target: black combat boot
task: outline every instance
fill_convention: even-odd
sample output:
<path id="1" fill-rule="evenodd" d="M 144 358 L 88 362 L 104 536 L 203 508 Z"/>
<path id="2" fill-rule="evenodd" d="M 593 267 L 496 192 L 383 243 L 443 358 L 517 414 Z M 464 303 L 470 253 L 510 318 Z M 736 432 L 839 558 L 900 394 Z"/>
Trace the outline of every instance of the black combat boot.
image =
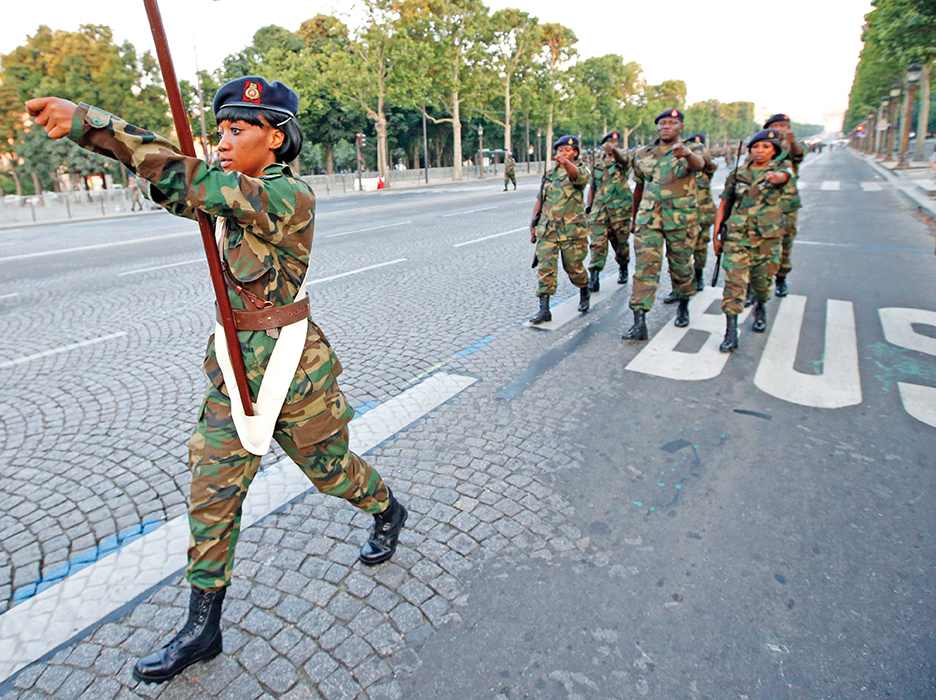
<path id="1" fill-rule="evenodd" d="M 680 327 L 686 327 L 690 324 L 689 309 L 689 297 L 680 297 L 678 301 L 678 307 L 675 322 L 675 326 Z"/>
<path id="2" fill-rule="evenodd" d="M 362 548 L 359 558 L 362 563 L 369 566 L 375 565 L 390 559 L 396 550 L 399 535 L 407 518 L 408 513 L 405 507 L 396 499 L 388 487 L 389 505 L 383 512 L 374 515 L 374 524 L 369 538 Z"/>
<path id="3" fill-rule="evenodd" d="M 726 314 L 726 332 L 725 337 L 719 348 L 721 352 L 731 352 L 738 348 L 737 315 L 730 314 Z"/>
<path id="4" fill-rule="evenodd" d="M 590 292 L 598 292 L 600 289 L 600 281 L 599 277 L 600 271 L 597 267 L 592 267 L 589 271 L 589 277 L 588 288 Z"/>
<path id="5" fill-rule="evenodd" d="M 755 298 L 753 288 L 749 283 L 747 290 L 746 299 L 745 297 L 744 306 L 749 307 L 753 305 L 755 301 Z"/>
<path id="6" fill-rule="evenodd" d="M 776 297 L 783 297 L 787 296 L 788 290 L 785 276 L 779 276 L 779 274 L 776 278 Z"/>
<path id="7" fill-rule="evenodd" d="M 220 625 L 222 605 L 226 592 L 226 587 L 216 591 L 203 591 L 194 587 L 191 590 L 188 619 L 177 635 L 163 648 L 140 659 L 132 671 L 133 678 L 148 684 L 169 681 L 189 666 L 199 661 L 212 659 L 222 652 L 222 635 Z"/>
<path id="8" fill-rule="evenodd" d="M 754 320 L 752 327 L 752 332 L 763 333 L 765 330 L 767 325 L 766 320 L 766 310 L 764 304 L 758 301 L 755 304 L 753 312 Z"/>
<path id="9" fill-rule="evenodd" d="M 633 309 L 634 318 L 634 322 L 630 329 L 622 335 L 622 339 L 629 340 L 648 340 L 648 332 L 645 319 L 646 312 L 642 309 Z"/>
<path id="10" fill-rule="evenodd" d="M 679 296 L 676 290 L 674 288 L 663 300 L 663 304 L 671 304 L 675 303 L 679 300 Z"/>
<path id="11" fill-rule="evenodd" d="M 590 290 L 588 284 L 584 287 L 580 288 L 580 301 L 577 310 L 582 313 L 588 312 L 590 305 Z"/>
<path id="12" fill-rule="evenodd" d="M 549 306 L 549 295 L 544 295 L 539 297 L 539 306 L 540 304 L 539 312 L 534 317 L 530 319 L 530 323 L 535 324 L 552 321 L 551 312 Z"/>
<path id="13" fill-rule="evenodd" d="M 699 292 L 703 291 L 704 287 L 703 276 L 704 269 L 695 269 L 695 274 L 694 278 L 695 290 Z"/>
<path id="14" fill-rule="evenodd" d="M 617 283 L 620 284 L 626 284 L 628 281 L 628 270 L 626 266 L 621 266 L 619 272 Z"/>

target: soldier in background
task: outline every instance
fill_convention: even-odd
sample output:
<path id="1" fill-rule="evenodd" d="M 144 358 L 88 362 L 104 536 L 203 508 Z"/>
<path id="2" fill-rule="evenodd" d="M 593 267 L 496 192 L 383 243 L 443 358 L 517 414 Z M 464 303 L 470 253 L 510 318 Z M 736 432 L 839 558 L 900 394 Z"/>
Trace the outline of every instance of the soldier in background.
<path id="1" fill-rule="evenodd" d="M 711 182 L 712 176 L 717 166 L 711 157 L 713 166 L 711 170 L 707 169 L 696 173 L 697 185 L 697 197 L 698 227 L 693 255 L 694 279 L 694 285 L 697 292 L 702 291 L 704 286 L 703 279 L 703 274 L 707 261 L 707 254 L 711 232 L 711 227 L 715 220 L 716 208 L 712 198 L 711 189 Z M 696 133 L 684 139 L 688 143 L 699 143 L 705 149 L 705 137 L 700 133 Z M 679 298 L 674 288 L 669 295 L 663 299 L 664 303 L 669 304 L 676 302 Z"/>
<path id="2" fill-rule="evenodd" d="M 731 352 L 738 348 L 737 317 L 743 310 L 746 289 L 750 286 L 755 296 L 753 332 L 763 332 L 766 328 L 766 310 L 764 305 L 770 298 L 771 279 L 779 266 L 780 250 L 785 220 L 782 204 L 786 183 L 794 179 L 793 170 L 781 158 L 780 133 L 772 129 L 757 132 L 747 143 L 751 158 L 737 171 L 729 175 L 715 219 L 715 231 L 719 230 L 726 213 L 726 200 L 733 187 L 735 194 L 734 206 L 727 221 L 727 231 L 723 242 L 716 233 L 715 248 L 717 254 L 724 247 L 722 266 L 725 271 L 725 285 L 721 307 L 726 316 L 726 335 L 719 349 L 723 352 Z"/>
<path id="3" fill-rule="evenodd" d="M 140 211 L 144 210 L 140 185 L 136 177 L 137 176 L 130 176 L 128 183 L 128 189 L 130 190 L 131 200 L 131 212 L 136 211 L 138 206 Z"/>
<path id="4" fill-rule="evenodd" d="M 513 189 L 516 190 L 516 161 L 511 151 L 506 153 L 505 160 L 504 183 L 504 191 L 508 191 L 508 183 L 513 182 Z"/>
<path id="5" fill-rule="evenodd" d="M 776 297 L 785 297 L 788 292 L 786 279 L 792 269 L 791 256 L 793 244 L 797 233 L 797 224 L 798 210 L 802 207 L 795 176 L 789 182 L 784 189 L 782 206 L 785 217 L 780 265 L 776 275 Z M 806 153 L 806 145 L 797 140 L 791 128 L 790 116 L 780 113 L 772 116 L 765 122 L 764 129 L 772 128 L 780 133 L 779 141 L 782 151 L 777 160 L 785 161 L 796 175 Z"/>
<path id="6" fill-rule="evenodd" d="M 603 137 L 601 143 L 601 156 L 597 158 L 592 175 L 586 208 L 591 235 L 589 271 L 589 290 L 596 293 L 600 289 L 599 275 L 605 266 L 609 243 L 613 249 L 619 269 L 618 284 L 625 284 L 628 280 L 630 217 L 633 198 L 628 181 L 631 156 L 621 149 L 620 132 L 612 131 Z"/>
<path id="7" fill-rule="evenodd" d="M 590 299 L 587 274 L 583 262 L 588 252 L 588 229 L 583 206 L 583 194 L 589 179 L 589 171 L 583 163 L 579 162 L 580 144 L 578 137 L 567 135 L 557 140 L 552 147 L 556 151 L 554 168 L 545 174 L 535 204 L 530 228 L 531 242 L 536 244 L 538 279 L 539 312 L 531 319 L 531 323 L 538 324 L 552 320 L 548 299 L 556 292 L 559 256 L 571 282 L 580 289 L 579 311 L 583 313 L 589 311 Z"/>
<path id="8" fill-rule="evenodd" d="M 695 173 L 705 170 L 714 171 L 714 164 L 699 143 L 683 143 L 679 138 L 684 122 L 683 113 L 675 108 L 659 114 L 655 120 L 659 137 L 651 145 L 638 149 L 633 158 L 633 170 L 636 183 L 632 208 L 636 265 L 633 290 L 629 305 L 634 315 L 633 325 L 621 338 L 629 340 L 644 340 L 648 338 L 645 316 L 652 307 L 659 282 L 664 244 L 673 288 L 677 293 L 679 303 L 675 325 L 683 328 L 689 324 L 689 300 L 695 292 L 691 262 L 697 225 L 696 182 Z"/>

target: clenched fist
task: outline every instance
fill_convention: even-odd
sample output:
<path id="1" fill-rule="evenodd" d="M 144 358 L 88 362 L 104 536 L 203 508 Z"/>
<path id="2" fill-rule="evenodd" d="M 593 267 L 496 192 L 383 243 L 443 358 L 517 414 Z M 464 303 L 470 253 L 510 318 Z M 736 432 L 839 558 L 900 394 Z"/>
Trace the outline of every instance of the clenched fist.
<path id="1" fill-rule="evenodd" d="M 43 97 L 29 100 L 25 104 L 30 116 L 34 117 L 35 123 L 44 128 L 49 137 L 57 140 L 67 136 L 70 131 L 77 105 L 69 100 L 53 97 Z"/>

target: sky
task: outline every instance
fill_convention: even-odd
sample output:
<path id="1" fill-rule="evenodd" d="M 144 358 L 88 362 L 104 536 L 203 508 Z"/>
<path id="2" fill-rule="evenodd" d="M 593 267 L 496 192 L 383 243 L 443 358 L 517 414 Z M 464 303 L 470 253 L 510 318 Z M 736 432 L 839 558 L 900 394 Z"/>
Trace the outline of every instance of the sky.
<path id="1" fill-rule="evenodd" d="M 675 0 L 614 3 L 603 0 L 485 0 L 492 10 L 513 6 L 538 17 L 541 22 L 557 22 L 570 27 L 578 37 L 577 51 L 584 58 L 614 53 L 642 65 L 648 83 L 657 84 L 668 79 L 682 79 L 687 83 L 689 104 L 703 100 L 750 101 L 770 113 L 787 112 L 797 121 L 838 127 L 834 115 L 845 110 L 861 44 L 860 38 L 864 15 L 872 10 L 870 0 L 788 0 L 756 4 L 743 0 Z M 273 23 L 295 31 L 302 22 L 318 13 L 346 15 L 352 3 L 321 0 L 274 4 L 278 13 L 258 14 L 256 0 L 162 0 L 160 6 L 178 78 L 194 78 L 196 58 L 200 69 L 215 70 L 225 57 L 249 44 L 256 29 Z M 0 25 L 0 53 L 7 53 L 23 43 L 43 23 L 54 29 L 74 31 L 82 24 L 105 24 L 112 28 L 116 43 L 128 40 L 140 51 L 154 48 L 142 0 L 81 4 L 70 0 L 45 0 L 34 3 L 17 3 L 15 11 L 8 8 Z"/>

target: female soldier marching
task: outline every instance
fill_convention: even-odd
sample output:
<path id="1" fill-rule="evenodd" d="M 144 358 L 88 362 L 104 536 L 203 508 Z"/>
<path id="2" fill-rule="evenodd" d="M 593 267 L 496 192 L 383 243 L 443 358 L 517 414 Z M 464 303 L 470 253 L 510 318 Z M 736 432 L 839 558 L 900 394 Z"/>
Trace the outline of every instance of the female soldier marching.
<path id="1" fill-rule="evenodd" d="M 359 557 L 364 564 L 374 565 L 392 557 L 407 514 L 377 473 L 349 448 L 348 424 L 354 413 L 336 383 L 342 367 L 321 330 L 311 321 L 304 287 L 313 236 L 315 198 L 310 188 L 293 174 L 288 165 L 301 150 L 302 135 L 297 123 L 298 97 L 289 87 L 256 76 L 230 81 L 216 95 L 213 106 L 220 133 L 220 167 L 210 167 L 198 159 L 184 156 L 168 140 L 129 124 L 103 110 L 57 98 L 36 98 L 25 106 L 52 139 L 67 137 L 86 149 L 116 159 L 151 184 L 151 198 L 172 213 L 193 218 L 197 208 L 214 217 L 228 295 L 233 308 L 251 396 L 266 407 L 267 425 L 259 427 L 244 416 L 234 384 L 224 341 L 212 339 L 205 362 L 209 384 L 188 449 L 192 477 L 189 518 L 191 532 L 186 577 L 192 587 L 188 619 L 180 632 L 163 648 L 139 660 L 133 671 L 134 678 L 148 683 L 168 681 L 195 662 L 212 658 L 222 652 L 220 621 L 222 603 L 230 581 L 243 501 L 272 438 L 278 442 L 319 491 L 345 499 L 376 519 Z M 271 400 L 267 382 L 281 381 L 284 390 Z"/>

